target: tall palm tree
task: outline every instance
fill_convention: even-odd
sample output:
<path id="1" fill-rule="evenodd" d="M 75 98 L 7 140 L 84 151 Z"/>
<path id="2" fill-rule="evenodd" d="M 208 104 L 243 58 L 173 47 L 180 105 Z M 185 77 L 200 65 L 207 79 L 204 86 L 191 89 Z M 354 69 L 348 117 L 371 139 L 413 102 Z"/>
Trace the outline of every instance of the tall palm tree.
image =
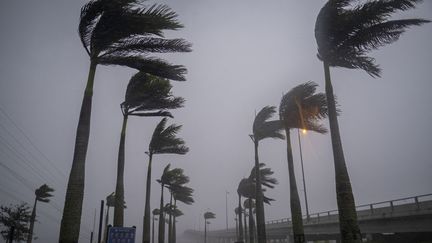
<path id="1" fill-rule="evenodd" d="M 29 230 L 27 236 L 27 243 L 31 243 L 33 238 L 33 234 L 34 224 L 36 217 L 36 206 L 38 201 L 46 203 L 47 203 L 51 200 L 49 198 L 53 196 L 51 193 L 54 192 L 54 189 L 45 184 L 44 184 L 35 190 L 35 199 L 33 209 L 30 218 L 30 223 Z"/>
<path id="2" fill-rule="evenodd" d="M 149 236 L 150 232 L 150 200 L 152 161 L 153 155 L 158 154 L 186 154 L 189 150 L 189 148 L 185 146 L 185 142 L 180 138 L 176 137 L 177 133 L 181 130 L 181 125 L 177 125 L 173 124 L 167 127 L 166 128 L 167 119 L 163 118 L 156 127 L 153 133 L 149 146 L 148 152 L 149 160 L 147 174 L 146 188 L 145 209 L 144 215 L 143 236 L 143 243 L 149 242 L 150 238 Z"/>
<path id="3" fill-rule="evenodd" d="M 59 236 L 59 242 L 78 242 L 84 192 L 85 163 L 90 131 L 90 124 L 94 78 L 98 64 L 127 66 L 136 69 L 158 76 L 180 81 L 184 80 L 185 67 L 177 65 L 172 65 L 158 58 L 150 56 L 149 53 L 156 52 L 183 52 L 190 51 L 190 44 L 180 39 L 163 39 L 163 30 L 176 30 L 183 27 L 178 21 L 176 13 L 164 5 L 156 4 L 149 7 L 138 6 L 139 0 L 108 1 L 104 0 L 91 0 L 81 8 L 79 31 L 81 41 L 90 59 L 90 67 L 77 127 L 74 153 L 71 170 L 69 176 Z"/>
<path id="4" fill-rule="evenodd" d="M 362 69 L 373 77 L 379 77 L 381 71 L 373 58 L 367 56 L 367 52 L 396 41 L 405 30 L 412 26 L 421 25 L 430 21 L 422 19 L 390 19 L 393 12 L 407 10 L 415 7 L 422 0 L 402 0 L 368 1 L 355 7 L 355 0 L 329 0 L 320 11 L 317 17 L 315 28 L 315 36 L 318 48 L 318 58 L 323 62 L 325 78 L 325 89 L 329 114 L 329 120 L 335 168 L 337 202 L 339 211 L 339 219 L 342 242 L 361 242 L 361 236 L 356 217 L 355 204 L 350 181 L 346 166 L 338 124 L 336 107 L 330 75 L 330 67 L 343 67 L 351 69 Z"/>
<path id="5" fill-rule="evenodd" d="M 267 166 L 263 163 L 259 163 L 259 167 L 254 166 L 252 169 L 250 174 L 248 178 L 248 183 L 246 187 L 242 190 L 243 196 L 247 197 L 247 200 L 245 200 L 245 205 L 249 205 L 244 209 L 249 208 L 249 229 L 250 233 L 249 234 L 250 242 L 254 242 L 256 233 L 255 230 L 255 223 L 253 219 L 253 215 L 254 215 L 252 211 L 256 211 L 256 203 L 252 200 L 256 200 L 256 185 L 257 181 L 256 176 L 257 174 L 255 169 L 259 168 L 259 173 L 261 186 L 268 188 L 273 189 L 278 183 L 277 179 L 271 176 L 275 173 L 269 168 L 264 166 Z M 263 195 L 263 202 L 267 204 L 274 200 Z M 262 192 L 264 192 L 267 190 L 263 187 Z"/>
<path id="6" fill-rule="evenodd" d="M 214 219 L 215 218 L 215 214 L 213 212 L 209 212 L 209 211 L 204 213 L 205 226 L 204 243 L 208 242 L 207 241 L 207 224 L 209 224 L 211 223 L 207 221 L 210 219 Z"/>
<path id="7" fill-rule="evenodd" d="M 255 241 L 255 223 L 254 219 L 253 210 L 255 207 L 255 203 L 252 198 L 249 198 L 244 201 L 244 205 L 245 211 L 247 208 L 249 212 L 248 215 L 249 233 L 249 241 L 250 243 L 254 243 Z"/>
<path id="8" fill-rule="evenodd" d="M 125 153 L 125 144 L 127 121 L 129 116 L 147 117 L 154 116 L 172 116 L 168 109 L 175 109 L 183 106 L 184 99 L 179 97 L 174 97 L 171 92 L 172 86 L 168 80 L 141 72 L 137 72 L 130 80 L 126 90 L 125 99 L 121 106 L 123 117 L 123 123 L 121 133 L 118 156 L 118 163 L 116 187 L 116 205 L 120 205 L 124 200 L 124 179 Z M 114 213 L 114 225 L 119 226 L 123 225 L 123 207 L 117 206 Z M 148 240 L 150 240 L 149 236 L 150 230 L 148 233 Z"/>
<path id="9" fill-rule="evenodd" d="M 170 170 L 170 164 L 168 164 L 164 169 L 160 179 L 156 180 L 161 186 L 160 210 L 159 219 L 158 243 L 164 243 L 165 241 L 165 222 L 164 201 L 164 196 L 163 198 L 164 191 L 164 187 L 168 187 L 169 190 L 171 185 L 180 184 L 184 184 L 188 182 L 189 178 L 183 174 L 183 169 L 179 168 L 175 168 Z"/>
<path id="10" fill-rule="evenodd" d="M 311 130 L 320 133 L 325 133 L 326 129 L 322 125 L 318 123 L 319 120 L 325 118 L 327 115 L 327 108 L 325 94 L 321 93 L 315 93 L 317 84 L 310 82 L 306 82 L 306 83 L 296 86 L 283 96 L 280 104 L 279 111 L 280 119 L 286 132 L 287 154 L 288 168 L 290 187 L 290 204 L 292 219 L 292 225 L 294 240 L 295 243 L 301 243 L 305 242 L 305 238 L 304 234 L 301 208 L 299 196 L 295 177 L 293 155 L 290 137 L 290 129 L 295 129 L 293 128 Z"/>
<path id="11" fill-rule="evenodd" d="M 259 167 L 259 160 L 258 151 L 259 141 L 260 141 L 266 138 L 271 138 L 284 139 L 284 135 L 280 131 L 282 127 L 280 121 L 278 120 L 267 121 L 272 117 L 275 112 L 276 108 L 273 106 L 266 106 L 260 110 L 256 116 L 253 125 L 253 135 L 249 135 L 254 143 L 255 159 L 255 167 Z M 257 227 L 258 243 L 266 243 L 265 215 L 264 212 L 263 197 L 261 181 L 260 170 L 255 170 L 256 174 L 256 207 Z"/>
<path id="12" fill-rule="evenodd" d="M 179 201 L 185 204 L 190 205 L 195 202 L 192 196 L 194 190 L 190 187 L 184 186 L 185 182 L 184 184 L 175 184 L 171 185 L 170 189 L 174 202 L 173 206 L 176 210 L 177 208 L 177 201 Z M 172 241 L 168 243 L 176 243 L 176 213 L 173 214 L 172 215 L 172 224 L 171 229 L 169 232 L 170 237 Z"/>
<path id="13" fill-rule="evenodd" d="M 152 219 L 153 217 L 152 222 L 152 243 L 154 243 L 154 225 L 155 221 L 159 220 L 156 218 L 157 217 L 155 216 L 160 214 L 160 212 L 158 208 L 155 208 L 152 212 L 152 216 L 153 214 Z"/>

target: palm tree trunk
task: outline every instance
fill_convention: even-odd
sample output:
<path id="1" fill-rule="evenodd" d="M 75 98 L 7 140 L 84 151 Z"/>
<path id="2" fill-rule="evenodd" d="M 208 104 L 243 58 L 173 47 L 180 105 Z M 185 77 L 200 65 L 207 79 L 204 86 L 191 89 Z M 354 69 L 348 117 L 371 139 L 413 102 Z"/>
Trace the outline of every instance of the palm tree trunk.
<path id="1" fill-rule="evenodd" d="M 244 234 L 245 242 L 248 243 L 248 227 L 247 222 L 246 207 L 245 210 L 243 217 L 244 223 Z"/>
<path id="2" fill-rule="evenodd" d="M 96 61 L 91 61 L 87 83 L 83 99 L 77 128 L 74 152 L 72 166 L 69 177 L 62 217 L 59 238 L 59 243 L 65 243 L 78 242 L 80 229 L 80 225 L 84 192 L 85 170 L 85 163 L 90 131 L 91 114 L 93 90 L 94 79 L 97 65 Z"/>
<path id="3" fill-rule="evenodd" d="M 173 223 L 172 234 L 172 243 L 176 243 L 176 217 L 174 214 L 173 218 L 173 222 L 171 223 Z M 174 208 L 176 208 L 176 201 L 178 201 L 174 199 Z"/>
<path id="4" fill-rule="evenodd" d="M 149 159 L 147 175 L 146 186 L 145 210 L 144 214 L 143 233 L 143 243 L 149 243 L 150 241 L 150 219 L 151 215 L 150 208 L 150 204 L 151 184 L 152 162 L 152 158 L 153 154 L 149 151 Z"/>
<path id="5" fill-rule="evenodd" d="M 120 140 L 118 155 L 118 159 L 117 176 L 115 196 L 114 217 L 114 227 L 123 227 L 124 219 L 124 178 L 125 156 L 125 143 L 126 131 L 128 115 L 126 113 L 123 117 L 123 121 Z"/>
<path id="6" fill-rule="evenodd" d="M 255 156 L 255 168 L 258 168 L 255 170 L 256 176 L 256 207 L 257 227 L 258 243 L 266 243 L 266 239 L 265 218 L 264 211 L 263 198 L 262 187 L 261 182 L 259 165 L 258 146 L 258 142 L 255 138 L 254 142 Z"/>
<path id="7" fill-rule="evenodd" d="M 152 221 L 152 243 L 154 243 L 154 227 L 155 217 L 153 214 Z"/>
<path id="8" fill-rule="evenodd" d="M 247 199 L 249 200 L 249 238 L 250 243 L 254 243 L 255 241 L 254 237 L 255 235 L 254 231 L 255 232 L 253 219 L 252 206 L 252 200 L 251 198 Z"/>
<path id="9" fill-rule="evenodd" d="M 35 199 L 34 205 L 30 219 L 30 222 L 29 231 L 27 235 L 27 243 L 31 243 L 32 242 L 33 234 L 34 225 L 36 214 L 37 196 Z"/>
<path id="10" fill-rule="evenodd" d="M 105 223 L 104 230 L 103 239 L 102 237 L 103 241 L 101 242 L 105 243 L 107 240 L 108 231 L 109 217 L 109 212 L 110 206 L 107 205 L 107 210 L 105 218 Z"/>
<path id="11" fill-rule="evenodd" d="M 362 241 L 361 234 L 358 224 L 354 198 L 344 156 L 337 118 L 337 113 L 333 89 L 331 82 L 329 65 L 324 61 L 325 83 L 325 89 L 329 114 L 329 120 L 332 144 L 334 160 L 335 170 L 336 189 L 338 209 L 339 211 L 339 220 L 341 236 L 342 243 L 357 243 Z"/>
<path id="12" fill-rule="evenodd" d="M 237 195 L 239 196 L 238 207 L 239 212 L 238 214 L 239 230 L 238 239 L 237 243 L 243 243 L 244 239 L 243 238 L 243 231 L 242 214 L 241 199 L 241 195 L 239 194 Z"/>
<path id="13" fill-rule="evenodd" d="M 289 175 L 290 191 L 290 204 L 292 219 L 292 224 L 294 239 L 294 243 L 304 243 L 305 239 L 303 226 L 301 206 L 295 177 L 294 166 L 292 149 L 290 137 L 290 132 L 289 128 L 285 128 L 286 133 L 287 151 L 288 171 Z"/>
<path id="14" fill-rule="evenodd" d="M 172 207 L 172 202 L 173 196 L 171 192 L 170 195 L 170 204 L 169 202 L 171 212 L 170 212 L 169 216 L 168 227 L 168 243 L 172 243 L 172 212 L 173 214 Z"/>
<path id="15" fill-rule="evenodd" d="M 205 218 L 205 226 L 204 239 L 204 243 L 208 242 L 207 241 L 207 221 Z"/>
<path id="16" fill-rule="evenodd" d="M 165 237 L 165 226 L 164 213 L 163 202 L 164 204 L 163 195 L 164 184 L 162 184 L 161 186 L 161 190 L 160 207 L 159 224 L 158 241 L 158 243 L 164 243 Z"/>

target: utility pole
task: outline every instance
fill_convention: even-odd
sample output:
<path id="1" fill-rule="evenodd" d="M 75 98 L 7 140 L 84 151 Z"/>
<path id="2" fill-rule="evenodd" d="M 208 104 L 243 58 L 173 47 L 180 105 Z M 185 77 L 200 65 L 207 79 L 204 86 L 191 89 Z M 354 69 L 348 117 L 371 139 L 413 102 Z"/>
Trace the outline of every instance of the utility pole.
<path id="1" fill-rule="evenodd" d="M 90 237 L 90 243 L 93 243 L 93 239 L 95 227 L 96 215 L 96 208 L 94 211 L 94 219 L 93 226 Z"/>

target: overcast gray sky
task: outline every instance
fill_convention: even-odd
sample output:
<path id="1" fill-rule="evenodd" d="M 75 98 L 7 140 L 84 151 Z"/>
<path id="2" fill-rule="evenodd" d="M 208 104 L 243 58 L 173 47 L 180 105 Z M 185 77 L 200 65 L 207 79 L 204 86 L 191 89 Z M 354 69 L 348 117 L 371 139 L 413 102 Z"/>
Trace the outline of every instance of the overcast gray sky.
<path id="1" fill-rule="evenodd" d="M 253 163 L 253 145 L 249 137 L 255 112 L 267 105 L 278 105 L 282 94 L 300 83 L 311 80 L 317 82 L 323 92 L 323 64 L 316 57 L 316 45 L 313 32 L 316 16 L 325 1 L 244 1 L 165 0 L 177 13 L 185 28 L 179 31 L 167 33 L 169 37 L 182 37 L 193 43 L 193 53 L 163 56 L 174 63 L 188 67 L 187 82 L 174 84 L 174 93 L 187 99 L 185 107 L 174 111 L 175 119 L 169 121 L 183 126 L 180 136 L 184 138 L 191 151 L 185 156 L 164 155 L 155 157 L 153 169 L 152 208 L 157 207 L 160 193 L 155 180 L 167 163 L 183 168 L 190 177 L 196 203 L 192 206 L 179 206 L 186 214 L 179 219 L 178 233 L 188 229 L 199 229 L 203 212 L 208 209 L 216 213 L 210 229 L 225 228 L 225 191 L 229 191 L 229 224 L 234 226 L 233 213 L 236 202 L 235 190 L 241 178 L 248 175 Z M 46 0 L 32 1 L 0 1 L 0 162 L 21 175 L 24 179 L 12 174 L 3 167 L 0 171 L 0 205 L 15 203 L 21 199 L 33 203 L 33 190 L 45 182 L 56 188 L 55 197 L 50 205 L 40 203 L 38 208 L 40 223 L 36 224 L 35 233 L 39 238 L 36 242 L 57 242 L 66 184 L 71 164 L 77 122 L 89 64 L 88 57 L 80 42 L 77 31 L 80 7 L 87 1 Z M 339 121 L 346 159 L 357 205 L 432 192 L 432 130 L 430 126 L 432 119 L 432 50 L 430 44 L 432 37 L 432 23 L 408 30 L 398 42 L 371 53 L 383 69 L 382 78 L 374 79 L 360 70 L 332 69 L 333 84 L 342 112 Z M 122 118 L 119 105 L 123 100 L 126 85 L 135 71 L 127 68 L 99 66 L 96 75 L 90 143 L 87 156 L 85 198 L 82 219 L 81 242 L 86 242 L 93 225 L 93 215 L 101 200 L 114 190 L 118 147 Z M 137 225 L 140 239 L 144 206 L 145 180 L 147 161 L 145 154 L 151 134 L 159 118 L 133 118 L 129 119 L 126 143 L 125 197 L 128 207 L 125 213 L 125 225 Z M 329 135 L 308 134 L 302 137 L 306 179 L 310 212 L 336 209 L 333 160 Z M 266 220 L 290 217 L 285 141 L 265 140 L 260 145 L 260 159 L 275 171 L 279 185 L 267 195 L 277 200 L 266 208 Z M 415 10 L 396 17 L 419 17 L 432 19 L 432 2 L 426 1 Z M 297 141 L 293 138 L 298 185 L 301 190 L 301 182 Z"/>

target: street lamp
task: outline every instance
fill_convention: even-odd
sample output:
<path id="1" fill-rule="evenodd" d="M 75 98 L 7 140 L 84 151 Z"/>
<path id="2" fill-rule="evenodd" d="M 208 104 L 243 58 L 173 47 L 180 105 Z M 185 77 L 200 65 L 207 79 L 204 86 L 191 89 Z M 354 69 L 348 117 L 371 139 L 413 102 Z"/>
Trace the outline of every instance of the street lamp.
<path id="1" fill-rule="evenodd" d="M 306 209 L 307 220 L 309 220 L 309 213 L 307 197 L 306 188 L 304 172 L 303 158 L 302 153 L 302 147 L 301 145 L 300 132 L 298 128 L 298 139 L 299 143 L 300 157 L 301 163 L 302 175 L 303 181 L 304 193 Z M 306 129 L 302 129 L 302 133 L 304 134 L 308 133 L 306 131 Z"/>
<path id="2" fill-rule="evenodd" d="M 228 230 L 228 203 L 227 198 L 229 193 L 230 192 L 226 191 L 226 196 L 225 194 L 226 198 L 226 230 Z"/>

